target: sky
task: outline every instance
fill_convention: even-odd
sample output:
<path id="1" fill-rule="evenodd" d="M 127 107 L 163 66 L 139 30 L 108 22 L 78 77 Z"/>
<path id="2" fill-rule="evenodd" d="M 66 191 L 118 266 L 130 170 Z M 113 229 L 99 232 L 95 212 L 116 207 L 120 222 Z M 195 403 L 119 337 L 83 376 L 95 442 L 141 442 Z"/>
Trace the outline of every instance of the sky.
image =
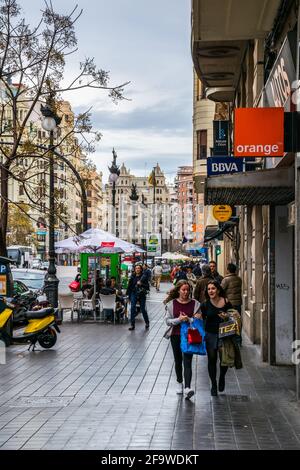
<path id="1" fill-rule="evenodd" d="M 112 159 L 112 150 L 114 146 L 118 156 L 117 162 L 130 168 L 133 175 L 142 176 L 150 174 L 152 168 L 158 161 L 169 182 L 173 180 L 179 165 L 192 165 L 192 62 L 190 50 L 190 0 L 77 0 L 52 0 L 53 6 L 60 13 L 70 12 L 76 4 L 84 11 L 75 26 L 78 43 L 78 51 L 72 56 L 68 56 L 65 71 L 65 80 L 72 79 L 79 69 L 79 62 L 86 57 L 94 57 L 97 65 L 110 72 L 111 84 L 116 85 L 129 81 L 130 83 L 125 89 L 125 96 L 130 100 L 120 102 L 116 105 L 109 100 L 105 92 L 97 90 L 84 90 L 65 94 L 64 98 L 70 101 L 75 113 L 84 111 L 91 107 L 93 125 L 103 136 L 91 158 L 103 175 L 104 183 L 109 175 L 108 167 Z M 44 4 L 42 0 L 18 0 L 29 22 L 36 21 Z"/>

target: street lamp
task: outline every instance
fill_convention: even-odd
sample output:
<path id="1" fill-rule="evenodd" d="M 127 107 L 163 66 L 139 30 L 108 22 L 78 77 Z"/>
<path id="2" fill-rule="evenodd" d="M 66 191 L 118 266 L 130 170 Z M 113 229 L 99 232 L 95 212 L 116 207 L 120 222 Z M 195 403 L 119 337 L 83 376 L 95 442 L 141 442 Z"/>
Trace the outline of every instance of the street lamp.
<path id="1" fill-rule="evenodd" d="M 132 183 L 131 192 L 129 198 L 132 202 L 132 210 L 133 228 L 133 232 L 132 243 L 134 244 L 136 243 L 135 236 L 136 232 L 135 221 L 138 216 L 136 213 L 136 202 L 138 201 L 139 197 L 137 193 L 137 191 L 136 184 Z"/>
<path id="2" fill-rule="evenodd" d="M 110 173 L 109 178 L 109 182 L 112 183 L 112 203 L 113 207 L 112 222 L 113 233 L 118 237 L 119 233 L 116 227 L 115 210 L 116 203 L 115 199 L 116 191 L 116 183 L 120 174 L 120 170 L 116 163 L 117 155 L 113 147 L 112 153 L 113 155 L 113 160 L 111 166 L 109 169 Z"/>
<path id="3" fill-rule="evenodd" d="M 162 213 L 160 213 L 159 220 L 158 224 L 159 224 L 160 241 L 161 251 L 161 255 L 163 251 L 163 237 L 162 228 L 163 226 Z"/>
<path id="4" fill-rule="evenodd" d="M 61 118 L 57 116 L 53 108 L 53 98 L 51 97 L 45 106 L 41 105 L 41 112 L 43 117 L 42 122 L 42 128 L 49 132 L 49 144 L 48 148 L 49 154 L 49 250 L 48 248 L 49 264 L 45 280 L 45 289 L 48 301 L 55 309 L 58 305 L 58 285 L 59 281 L 56 275 L 55 256 L 54 236 L 55 214 L 54 191 L 54 131 L 61 121 Z"/>

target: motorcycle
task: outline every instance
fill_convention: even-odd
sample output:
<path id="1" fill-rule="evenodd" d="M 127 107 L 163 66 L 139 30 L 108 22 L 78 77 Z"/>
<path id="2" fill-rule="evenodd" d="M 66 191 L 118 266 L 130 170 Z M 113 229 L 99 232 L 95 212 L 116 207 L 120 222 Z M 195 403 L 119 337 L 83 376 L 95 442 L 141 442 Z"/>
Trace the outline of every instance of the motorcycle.
<path id="1" fill-rule="evenodd" d="M 30 343 L 28 350 L 32 349 L 34 352 L 37 341 L 43 348 L 48 349 L 54 346 L 57 340 L 57 333 L 61 333 L 56 321 L 57 309 L 50 307 L 34 311 L 28 310 L 23 312 L 24 324 L 21 328 L 13 328 L 12 330 L 10 326 L 15 306 L 13 299 L 4 301 L 3 299 L 0 299 L 0 340 L 4 341 L 5 345 Z"/>

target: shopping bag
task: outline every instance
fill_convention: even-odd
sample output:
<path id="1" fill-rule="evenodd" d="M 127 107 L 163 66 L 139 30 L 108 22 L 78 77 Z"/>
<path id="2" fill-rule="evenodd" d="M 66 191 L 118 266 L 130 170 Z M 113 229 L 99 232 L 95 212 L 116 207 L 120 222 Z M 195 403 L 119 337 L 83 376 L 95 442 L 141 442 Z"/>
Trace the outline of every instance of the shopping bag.
<path id="1" fill-rule="evenodd" d="M 204 327 L 202 319 L 195 319 L 192 323 L 192 327 L 197 329 L 202 338 L 202 342 L 198 343 L 189 343 L 188 338 L 188 331 L 191 327 L 190 323 L 186 322 L 182 322 L 180 330 L 181 340 L 181 349 L 183 353 L 189 354 L 206 355 L 206 349 L 205 334 Z"/>
<path id="2" fill-rule="evenodd" d="M 80 282 L 73 280 L 75 281 L 72 281 L 69 285 L 69 287 L 72 292 L 78 292 L 80 289 Z"/>
<path id="3" fill-rule="evenodd" d="M 202 336 L 197 328 L 190 327 L 189 329 L 188 327 L 188 343 L 191 344 L 201 344 L 203 339 Z"/>

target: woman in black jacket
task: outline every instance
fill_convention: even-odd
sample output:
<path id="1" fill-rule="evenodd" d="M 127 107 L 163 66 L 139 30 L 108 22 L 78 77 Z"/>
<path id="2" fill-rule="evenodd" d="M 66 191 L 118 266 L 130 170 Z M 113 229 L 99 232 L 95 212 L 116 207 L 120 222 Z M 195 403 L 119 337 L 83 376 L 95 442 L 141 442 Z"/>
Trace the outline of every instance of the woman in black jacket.
<path id="1" fill-rule="evenodd" d="M 139 301 L 141 310 L 145 323 L 146 330 L 149 328 L 149 320 L 148 315 L 146 309 L 146 295 L 150 288 L 147 276 L 143 271 L 142 265 L 136 265 L 134 274 L 130 278 L 127 290 L 127 294 L 131 303 L 131 315 L 130 319 L 131 323 L 131 327 L 128 329 L 131 331 L 135 329 L 135 325 L 136 307 L 137 301 Z"/>
<path id="2" fill-rule="evenodd" d="M 217 372 L 217 364 L 219 341 L 218 337 L 219 333 L 219 325 L 226 317 L 226 311 L 232 307 L 231 303 L 227 300 L 223 289 L 217 281 L 211 280 L 207 285 L 205 294 L 206 296 L 206 301 L 201 304 L 201 311 L 203 320 L 205 320 L 205 326 L 206 336 L 205 336 L 208 361 L 208 371 L 211 382 L 211 396 L 217 396 L 217 382 L 216 378 Z M 225 377 L 228 367 L 222 366 L 220 364 L 219 391 L 223 392 L 225 388 Z"/>

